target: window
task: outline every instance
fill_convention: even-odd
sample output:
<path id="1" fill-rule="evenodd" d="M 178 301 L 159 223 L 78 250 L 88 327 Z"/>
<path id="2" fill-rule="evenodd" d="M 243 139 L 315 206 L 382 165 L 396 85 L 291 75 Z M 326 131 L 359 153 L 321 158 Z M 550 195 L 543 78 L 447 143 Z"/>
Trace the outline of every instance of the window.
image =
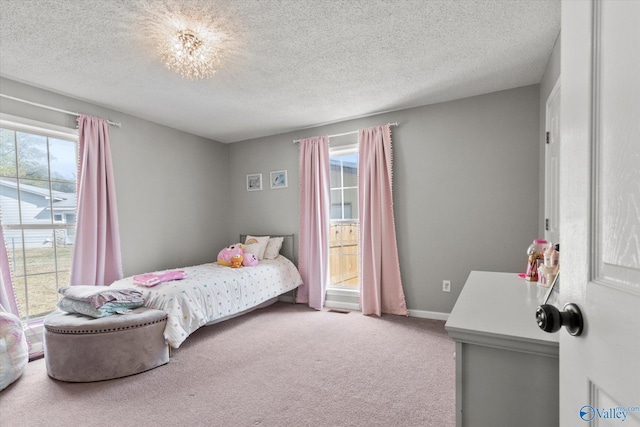
<path id="1" fill-rule="evenodd" d="M 359 285 L 358 271 L 359 241 L 358 210 L 358 145 L 346 147 L 331 148 L 330 153 L 330 172 L 331 204 L 329 240 L 330 251 L 329 256 L 330 278 L 330 286 L 357 289 Z"/>
<path id="2" fill-rule="evenodd" d="M 77 134 L 74 130 L 49 126 L 41 127 L 25 120 L 8 120 L 3 116 L 0 122 L 0 213 L 14 286 L 24 321 L 35 320 L 54 310 L 58 299 L 57 288 L 68 285 L 76 220 L 76 188 Z"/>

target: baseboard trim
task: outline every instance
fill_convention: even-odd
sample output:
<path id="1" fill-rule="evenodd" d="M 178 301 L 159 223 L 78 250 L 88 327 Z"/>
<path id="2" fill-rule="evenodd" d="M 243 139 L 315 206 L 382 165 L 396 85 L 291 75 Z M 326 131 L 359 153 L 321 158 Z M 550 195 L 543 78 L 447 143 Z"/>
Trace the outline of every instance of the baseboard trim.
<path id="1" fill-rule="evenodd" d="M 450 314 L 449 313 L 437 312 L 421 310 L 415 310 L 411 309 L 407 311 L 409 312 L 409 317 L 414 317 L 423 318 L 447 321 Z"/>
<path id="2" fill-rule="evenodd" d="M 447 321 L 450 313 L 428 311 L 424 310 L 417 310 L 409 309 L 408 312 L 409 317 L 425 318 L 429 319 Z M 332 300 L 326 300 L 324 307 L 329 308 L 344 309 L 354 311 L 361 311 L 358 303 L 351 303 Z M 293 302 L 292 296 L 282 295 L 279 298 L 280 301 Z"/>
<path id="3" fill-rule="evenodd" d="M 423 310 L 408 310 L 409 317 L 425 318 L 429 319 L 447 321 L 449 316 L 449 313 L 427 311 Z M 361 310 L 358 304 L 354 304 L 335 301 L 325 301 L 325 308 L 330 308 L 345 309 L 355 311 L 361 311 Z"/>

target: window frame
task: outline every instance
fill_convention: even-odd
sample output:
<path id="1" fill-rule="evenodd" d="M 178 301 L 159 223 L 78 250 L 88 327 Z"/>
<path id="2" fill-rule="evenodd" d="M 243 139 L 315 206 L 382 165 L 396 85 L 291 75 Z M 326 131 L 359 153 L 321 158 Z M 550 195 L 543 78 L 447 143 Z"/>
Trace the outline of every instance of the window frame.
<path id="1" fill-rule="evenodd" d="M 34 135 L 44 136 L 48 139 L 57 139 L 71 141 L 76 144 L 76 157 L 75 161 L 77 167 L 78 161 L 78 150 L 79 136 L 77 128 L 70 128 L 11 115 L 0 112 L 0 128 L 7 129 L 16 132 L 28 133 Z M 57 230 L 66 230 L 71 231 L 70 235 L 75 237 L 76 225 L 70 226 L 67 222 L 67 213 L 62 213 L 62 221 L 56 220 L 54 213 L 51 211 L 51 223 L 47 224 L 3 224 L 4 230 L 21 230 L 24 237 L 24 231 L 41 229 L 52 230 L 54 238 L 56 238 Z M 23 322 L 30 328 L 36 328 L 33 330 L 29 329 L 30 335 L 37 336 L 40 331 L 42 320 L 45 315 L 30 315 L 28 307 L 24 307 L 25 313 L 21 313 Z M 51 198 L 51 183 L 56 181 L 51 179 L 51 160 L 48 153 L 47 159 L 49 190 Z M 54 248 L 54 257 L 55 273 L 57 277 L 60 272 L 58 264 L 58 254 Z M 77 205 L 73 214 L 77 217 Z M 16 180 L 24 179 L 16 175 Z M 47 140 L 47 148 L 50 144 Z M 6 241 L 0 243 L 6 245 Z M 61 286 L 58 282 L 56 287 Z M 22 209 L 19 205 L 18 210 Z M 20 194 L 17 199 L 20 200 Z"/>
<path id="2" fill-rule="evenodd" d="M 340 206 L 341 210 L 341 219 L 334 219 L 329 216 L 329 225 L 331 230 L 333 225 L 355 225 L 357 230 L 359 230 L 359 222 L 358 218 L 344 219 L 344 212 L 345 201 L 344 192 L 345 189 L 354 189 L 358 190 L 358 181 L 355 186 L 344 187 L 344 173 L 342 165 L 341 168 L 341 182 L 339 187 L 332 187 L 330 184 L 330 192 L 338 189 L 341 190 Z M 337 157 L 352 154 L 358 154 L 358 169 L 359 167 L 359 143 L 350 144 L 329 148 L 329 158 Z M 354 292 L 359 294 L 359 288 L 360 284 L 354 285 L 342 285 L 331 283 L 330 277 L 327 286 L 329 292 L 334 291 L 352 293 Z M 358 238 L 357 249 L 357 265 L 359 265 L 360 251 L 359 239 Z M 333 209 L 333 204 L 331 204 L 330 210 Z M 331 266 L 331 254 L 329 263 Z M 340 247 L 345 247 L 342 243 Z M 344 252 L 341 256 L 345 256 Z"/>

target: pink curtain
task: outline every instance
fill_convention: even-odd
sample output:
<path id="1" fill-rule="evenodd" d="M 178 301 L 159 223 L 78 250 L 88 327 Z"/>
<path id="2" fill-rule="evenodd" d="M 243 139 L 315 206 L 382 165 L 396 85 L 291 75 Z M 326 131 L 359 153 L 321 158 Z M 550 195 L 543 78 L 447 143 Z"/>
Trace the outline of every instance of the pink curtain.
<path id="1" fill-rule="evenodd" d="M 401 279 L 394 221 L 392 187 L 392 154 L 390 125 L 385 125 L 359 130 L 359 210 L 361 258 L 360 287 L 360 302 L 363 314 L 368 315 L 374 314 L 380 317 L 382 313 L 408 315 Z"/>
<path id="2" fill-rule="evenodd" d="M 80 114 L 78 118 L 79 138 L 78 196 L 78 210 L 74 251 L 72 261 L 70 285 L 110 285 L 113 281 L 122 278 L 122 268 L 118 220 L 115 193 L 115 185 L 110 153 L 109 126 L 106 120 Z"/>
<path id="3" fill-rule="evenodd" d="M 8 312 L 13 314 L 20 318 L 20 314 L 13 286 L 8 255 L 6 249 L 2 226 L 0 226 L 0 311 Z"/>
<path id="4" fill-rule="evenodd" d="M 329 160 L 329 145 L 327 136 L 304 139 L 300 140 L 300 231 L 299 270 L 304 283 L 298 288 L 297 303 L 308 303 L 310 307 L 319 310 L 323 309 L 328 275 L 328 236 L 330 199 Z"/>

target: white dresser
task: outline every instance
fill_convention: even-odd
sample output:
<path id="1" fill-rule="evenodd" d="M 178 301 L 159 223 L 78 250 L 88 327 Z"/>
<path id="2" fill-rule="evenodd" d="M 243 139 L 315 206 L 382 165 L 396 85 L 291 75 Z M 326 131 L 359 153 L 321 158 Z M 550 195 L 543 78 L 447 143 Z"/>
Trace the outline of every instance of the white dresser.
<path id="1" fill-rule="evenodd" d="M 446 323 L 447 332 L 456 342 L 456 425 L 474 427 L 525 426 L 546 427 L 559 425 L 558 333 L 553 334 L 545 333 L 538 328 L 535 316 L 536 307 L 542 303 L 546 289 L 517 277 L 517 273 L 505 273 L 472 271 Z"/>

